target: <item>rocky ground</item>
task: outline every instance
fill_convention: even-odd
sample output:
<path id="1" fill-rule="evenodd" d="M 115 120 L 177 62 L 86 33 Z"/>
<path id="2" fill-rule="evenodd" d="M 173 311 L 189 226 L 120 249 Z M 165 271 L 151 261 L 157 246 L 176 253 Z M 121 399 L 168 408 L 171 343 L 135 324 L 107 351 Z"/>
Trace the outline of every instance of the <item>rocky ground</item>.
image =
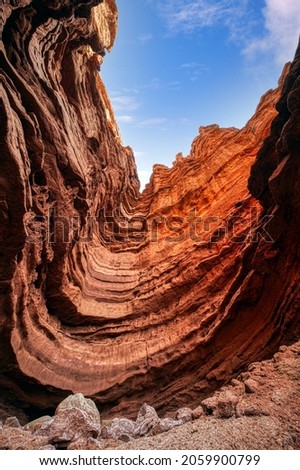
<path id="1" fill-rule="evenodd" d="M 173 417 L 160 418 L 153 407 L 145 404 L 141 407 L 135 421 L 121 417 L 116 417 L 109 421 L 101 421 L 100 414 L 93 401 L 85 398 L 82 394 L 71 395 L 58 406 L 54 416 L 44 416 L 22 426 L 17 418 L 8 416 L 0 427 L 0 449 L 95 449 L 115 448 L 123 449 L 300 449 L 300 412 L 299 407 L 300 385 L 300 341 L 288 347 L 282 346 L 272 359 L 249 365 L 248 370 L 219 390 L 212 396 L 202 401 L 196 409 L 184 408 L 177 410 Z"/>

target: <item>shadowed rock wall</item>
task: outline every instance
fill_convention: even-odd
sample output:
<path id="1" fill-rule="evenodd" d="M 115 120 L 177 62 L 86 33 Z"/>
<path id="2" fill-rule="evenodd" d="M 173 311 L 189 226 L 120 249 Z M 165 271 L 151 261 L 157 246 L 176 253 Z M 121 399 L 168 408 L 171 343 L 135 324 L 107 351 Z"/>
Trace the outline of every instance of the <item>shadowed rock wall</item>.
<path id="1" fill-rule="evenodd" d="M 53 407 L 71 391 L 91 396 L 97 403 L 133 414 L 144 400 L 160 408 L 190 402 L 204 396 L 251 361 L 263 358 L 273 353 L 281 342 L 296 339 L 299 313 L 299 190 L 298 135 L 299 91 L 299 56 L 284 71 L 279 88 L 264 95 L 255 114 L 243 129 L 222 129 L 215 125 L 201 128 L 187 159 L 178 154 L 172 168 L 156 165 L 150 183 L 141 195 L 132 150 L 123 147 L 110 103 L 98 72 L 104 55 L 113 45 L 117 26 L 117 12 L 114 0 L 61 1 L 10 0 L 1 3 L 0 80 L 1 151 L 0 168 L 0 382 L 4 396 L 14 397 L 23 406 Z M 249 185 L 253 198 L 246 187 L 252 163 Z"/>

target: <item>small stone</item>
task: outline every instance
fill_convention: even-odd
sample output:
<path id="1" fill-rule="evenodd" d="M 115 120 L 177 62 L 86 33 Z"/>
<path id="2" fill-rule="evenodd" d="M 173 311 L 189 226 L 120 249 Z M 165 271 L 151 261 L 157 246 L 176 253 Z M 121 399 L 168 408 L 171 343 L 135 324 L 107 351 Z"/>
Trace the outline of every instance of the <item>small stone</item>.
<path id="1" fill-rule="evenodd" d="M 24 426 L 24 430 L 27 430 L 34 434 L 39 429 L 44 425 L 47 423 L 50 423 L 48 422 L 53 421 L 54 418 L 46 415 L 36 419 L 35 420 L 30 422 Z"/>
<path id="2" fill-rule="evenodd" d="M 248 367 L 248 371 L 250 372 L 256 369 L 260 369 L 261 367 L 261 363 L 257 362 L 253 362 L 255 363 L 251 363 Z M 246 374 L 248 373 L 243 373 Z M 250 379 L 250 376 L 249 377 Z"/>
<path id="3" fill-rule="evenodd" d="M 256 377 L 267 377 L 268 373 L 267 375 L 266 371 L 262 370 L 256 370 L 254 374 L 252 374 Z"/>
<path id="4" fill-rule="evenodd" d="M 240 386 L 240 385 L 242 382 L 234 378 L 231 380 L 231 384 L 234 386 Z"/>
<path id="5" fill-rule="evenodd" d="M 238 402 L 238 397 L 228 390 L 219 394 L 216 393 L 214 396 L 202 401 L 202 406 L 207 414 L 211 414 L 218 418 L 229 418 L 235 415 L 236 406 Z"/>
<path id="6" fill-rule="evenodd" d="M 271 414 L 270 413 L 267 408 L 263 403 L 246 403 L 242 402 L 237 405 L 237 409 L 236 412 L 238 417 L 243 416 L 268 416 Z"/>
<path id="7" fill-rule="evenodd" d="M 245 388 L 246 393 L 254 393 L 258 392 L 259 388 L 259 384 L 256 381 L 252 379 L 249 379 L 244 382 Z"/>
<path id="8" fill-rule="evenodd" d="M 273 359 L 275 363 L 280 362 L 283 360 L 283 356 L 282 353 L 278 352 L 279 353 L 274 354 Z"/>
<path id="9" fill-rule="evenodd" d="M 101 437 L 106 438 L 112 438 L 116 440 L 120 440 L 124 442 L 127 442 L 133 438 L 135 434 L 135 423 L 129 419 L 123 418 L 116 418 L 112 420 L 111 425 L 105 427 L 101 431 Z"/>
<path id="10" fill-rule="evenodd" d="M 240 380 L 236 379 L 232 379 L 231 382 L 231 387 L 235 388 L 234 389 L 234 393 L 238 393 L 239 395 L 243 395 L 245 392 L 245 388 L 244 383 Z"/>
<path id="11" fill-rule="evenodd" d="M 9 417 L 5 419 L 4 425 L 5 427 L 16 428 L 20 428 L 22 427 L 20 423 L 19 422 L 18 418 L 14 417 Z"/>
<path id="12" fill-rule="evenodd" d="M 249 372 L 244 372 L 240 374 L 239 379 L 240 377 L 243 382 L 244 382 L 244 381 L 249 379 L 251 376 Z M 255 368 L 251 368 L 251 372 L 253 369 Z M 251 366 L 250 364 L 249 369 Z"/>
<path id="13" fill-rule="evenodd" d="M 179 421 L 181 421 L 181 423 L 185 423 L 189 422 L 193 420 L 193 411 L 189 408 L 185 407 L 178 410 L 177 411 L 175 415 L 175 419 Z"/>
<path id="14" fill-rule="evenodd" d="M 147 435 L 152 436 L 166 432 L 172 429 L 177 426 L 178 426 L 182 424 L 180 421 L 171 419 L 172 418 L 165 418 L 163 419 L 159 419 L 157 423 L 151 429 Z"/>
<path id="15" fill-rule="evenodd" d="M 157 419 L 158 417 L 157 413 L 155 409 L 149 405 L 145 403 L 146 404 L 143 404 L 138 413 L 136 421 L 137 424 L 144 421 L 146 418 L 150 418 Z"/>
<path id="16" fill-rule="evenodd" d="M 194 420 L 198 419 L 204 415 L 204 411 L 202 407 L 203 406 L 199 406 L 192 411 L 192 415 Z"/>
<path id="17" fill-rule="evenodd" d="M 99 436 L 100 437 L 103 439 L 108 439 L 109 437 L 108 427 L 106 426 L 101 426 L 101 428 Z"/>
<path id="18" fill-rule="evenodd" d="M 140 409 L 136 420 L 135 433 L 135 437 L 140 437 L 148 435 L 152 428 L 160 422 L 160 420 L 154 408 L 146 404 L 144 404 Z"/>

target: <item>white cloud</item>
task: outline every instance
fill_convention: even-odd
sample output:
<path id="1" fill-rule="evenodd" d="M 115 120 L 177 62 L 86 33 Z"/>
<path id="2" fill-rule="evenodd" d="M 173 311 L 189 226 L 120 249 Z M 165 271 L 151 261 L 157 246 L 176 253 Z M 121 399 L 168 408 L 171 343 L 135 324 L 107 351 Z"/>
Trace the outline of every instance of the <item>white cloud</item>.
<path id="1" fill-rule="evenodd" d="M 161 83 L 159 78 L 152 78 L 150 82 L 142 85 L 140 85 L 141 90 L 142 89 L 157 89 L 161 88 Z"/>
<path id="2" fill-rule="evenodd" d="M 281 64 L 293 58 L 296 47 L 298 42 L 300 29 L 299 0 L 265 0 L 266 5 L 263 11 L 264 20 L 266 33 L 259 38 L 254 38 L 243 51 L 248 58 L 255 58 L 257 53 L 273 53 L 277 62 Z"/>
<path id="3" fill-rule="evenodd" d="M 248 4 L 248 0 L 164 0 L 160 0 L 156 5 L 168 28 L 169 32 L 173 33 L 182 32 L 191 32 L 196 29 L 213 26 L 219 23 L 225 24 L 233 33 L 238 23 L 237 19 L 242 17 L 245 13 Z"/>
<path id="4" fill-rule="evenodd" d="M 137 158 L 142 157 L 145 153 L 141 151 L 135 151 L 134 149 L 134 156 Z"/>
<path id="5" fill-rule="evenodd" d="M 111 99 L 113 106 L 115 111 L 132 111 L 138 109 L 140 106 L 140 104 L 135 96 L 116 96 Z"/>
<path id="6" fill-rule="evenodd" d="M 185 125 L 190 126 L 195 124 L 194 121 L 189 118 L 185 117 L 182 117 L 180 120 L 180 122 L 181 124 L 187 126 Z"/>
<path id="7" fill-rule="evenodd" d="M 165 84 L 165 88 L 172 91 L 177 90 L 179 90 L 181 87 L 181 82 L 177 80 L 176 81 L 168 82 Z"/>
<path id="8" fill-rule="evenodd" d="M 137 126 L 142 128 L 149 127 L 153 127 L 160 126 L 164 124 L 168 121 L 167 119 L 162 117 L 157 117 L 159 118 L 151 118 L 143 120 L 140 121 L 137 125 Z"/>
<path id="9" fill-rule="evenodd" d="M 128 124 L 134 122 L 135 118 L 133 116 L 127 115 L 120 115 L 122 116 L 117 116 L 117 120 L 118 122 Z"/>
<path id="10" fill-rule="evenodd" d="M 176 80 L 168 82 L 161 81 L 160 78 L 153 78 L 149 82 L 139 86 L 141 90 L 145 89 L 156 90 L 162 89 L 171 90 L 178 90 L 180 87 L 180 81 Z"/>
<path id="11" fill-rule="evenodd" d="M 226 27 L 228 31 L 228 38 L 239 46 L 243 54 L 249 59 L 256 59 L 259 54 L 267 54 L 281 65 L 287 61 L 292 59 L 299 39 L 300 27 L 299 0 L 264 0 L 262 9 L 255 0 L 148 0 L 156 7 L 167 28 L 169 34 L 186 33 L 194 32 L 209 27 Z M 188 64 L 184 64 L 188 69 Z"/>
<path id="12" fill-rule="evenodd" d="M 192 63 L 185 63 L 181 65 L 181 68 L 190 69 L 196 68 L 199 64 L 195 62 L 190 62 Z"/>
<path id="13" fill-rule="evenodd" d="M 144 34 L 140 35 L 138 39 L 141 44 L 145 44 L 147 42 L 151 41 L 153 38 L 153 34 L 149 33 Z"/>
<path id="14" fill-rule="evenodd" d="M 189 63 L 185 63 L 181 65 L 181 68 L 185 70 L 191 81 L 198 81 L 203 73 L 210 71 L 207 65 L 195 62 L 191 62 Z"/>

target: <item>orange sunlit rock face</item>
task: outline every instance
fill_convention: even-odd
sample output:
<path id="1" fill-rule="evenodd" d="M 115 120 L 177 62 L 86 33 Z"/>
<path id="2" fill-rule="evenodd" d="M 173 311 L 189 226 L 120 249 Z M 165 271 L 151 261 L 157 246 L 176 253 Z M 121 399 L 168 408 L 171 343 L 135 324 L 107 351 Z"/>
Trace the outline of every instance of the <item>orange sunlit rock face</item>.
<path id="1" fill-rule="evenodd" d="M 98 70 L 106 49 L 112 48 L 117 26 L 117 10 L 113 0 L 77 2 L 66 0 L 55 1 L 7 0 L 1 4 L 1 86 L 0 104 L 1 126 L 0 193 L 0 329 L 0 382 L 3 394 L 15 398 L 24 406 L 52 407 L 71 391 L 91 396 L 99 404 L 133 414 L 143 401 L 164 409 L 199 400 L 249 363 L 272 354 L 281 342 L 296 338 L 299 325 L 299 189 L 298 132 L 299 102 L 299 56 L 284 70 L 278 89 L 267 92 L 261 100 L 255 114 L 243 129 L 222 129 L 215 125 L 202 128 L 193 143 L 189 157 L 177 156 L 172 168 L 156 165 L 149 184 L 141 195 L 132 149 L 122 146 L 112 109 Z"/>

